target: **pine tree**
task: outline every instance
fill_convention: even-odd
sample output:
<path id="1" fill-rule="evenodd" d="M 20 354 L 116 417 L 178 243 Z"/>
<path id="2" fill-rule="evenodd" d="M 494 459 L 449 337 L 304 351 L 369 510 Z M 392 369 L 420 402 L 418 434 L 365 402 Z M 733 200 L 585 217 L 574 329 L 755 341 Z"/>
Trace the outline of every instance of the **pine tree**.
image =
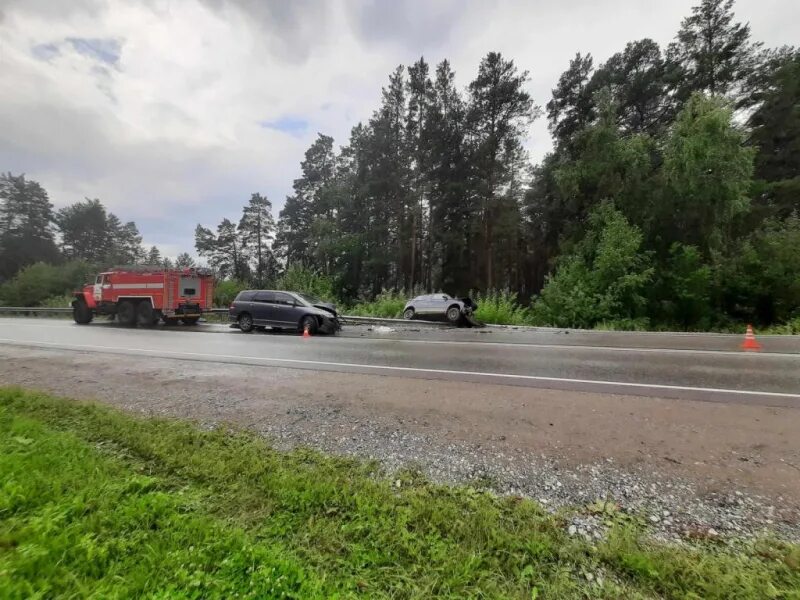
<path id="1" fill-rule="evenodd" d="M 409 204 L 407 211 L 411 213 L 410 240 L 410 261 L 406 288 L 413 289 L 418 281 L 427 280 L 430 287 L 429 277 L 425 273 L 430 271 L 430 256 L 425 257 L 427 264 L 423 264 L 423 252 L 430 254 L 430 248 L 426 247 L 425 240 L 427 236 L 425 217 L 430 221 L 429 200 L 429 183 L 431 155 L 430 147 L 431 107 L 433 99 L 433 86 L 429 74 L 429 65 L 421 58 L 408 69 L 409 78 L 407 84 L 408 108 L 406 116 L 405 139 L 407 145 L 406 152 L 410 159 Z"/>
<path id="2" fill-rule="evenodd" d="M 524 88 L 529 74 L 524 71 L 519 73 L 513 61 L 504 59 L 499 53 L 491 52 L 482 60 L 477 77 L 469 86 L 470 101 L 468 123 L 470 134 L 471 158 L 475 191 L 481 202 L 479 218 L 482 237 L 482 251 L 480 258 L 484 274 L 481 286 L 485 289 L 492 289 L 496 283 L 494 259 L 496 240 L 495 224 L 502 216 L 501 190 L 511 182 L 512 162 L 507 159 L 517 152 L 522 136 L 539 111 Z"/>
<path id="3" fill-rule="evenodd" d="M 40 261 L 50 262 L 58 260 L 58 252 L 54 239 L 53 230 L 54 212 L 46 191 L 35 181 L 26 180 L 24 175 L 15 176 L 10 173 L 0 174 L 0 259 L 0 279 L 10 277 L 22 267 Z"/>
<path id="4" fill-rule="evenodd" d="M 150 247 L 145 260 L 145 264 L 151 266 L 162 265 L 163 261 L 160 251 L 155 245 Z"/>
<path id="5" fill-rule="evenodd" d="M 104 206 L 98 199 L 91 200 L 87 198 L 84 202 L 79 202 L 59 210 L 55 218 L 61 237 L 61 246 L 63 254 L 69 259 L 78 259 L 104 266 L 111 253 L 112 238 L 109 229 L 108 215 Z"/>
<path id="6" fill-rule="evenodd" d="M 240 281 L 246 281 L 251 273 L 248 266 L 249 256 L 237 228 L 227 217 L 218 225 L 216 233 L 198 224 L 195 231 L 195 246 L 199 255 L 207 258 L 211 267 L 216 270 L 220 277 L 224 278 L 229 276 Z"/>
<path id="7" fill-rule="evenodd" d="M 175 266 L 176 268 L 181 269 L 192 268 L 196 266 L 195 260 L 187 253 L 185 252 L 180 254 L 176 257 Z"/>
<path id="8" fill-rule="evenodd" d="M 692 8 L 692 15 L 684 19 L 675 42 L 668 47 L 668 59 L 673 69 L 672 77 L 680 99 L 685 102 L 693 92 L 704 92 L 713 96 L 739 97 L 745 83 L 755 66 L 759 44 L 750 44 L 750 27 L 734 21 L 733 6 L 734 0 L 702 0 L 700 4 Z"/>
<path id="9" fill-rule="evenodd" d="M 255 282 L 259 287 L 275 276 L 274 268 L 276 262 L 272 256 L 271 243 L 275 227 L 271 211 L 271 204 L 267 198 L 257 193 L 253 193 L 248 204 L 244 207 L 242 217 L 238 226 L 238 231 L 244 247 L 248 249 L 255 259 Z"/>
<path id="10" fill-rule="evenodd" d="M 276 253 L 290 264 L 304 264 L 315 267 L 317 258 L 317 243 L 313 238 L 312 228 L 315 218 L 331 218 L 336 207 L 326 195 L 326 186 L 333 180 L 336 159 L 333 149 L 333 138 L 320 133 L 314 143 L 309 147 L 301 164 L 301 177 L 295 180 L 293 185 L 294 193 L 286 199 L 284 207 L 280 212 L 275 243 Z"/>
<path id="11" fill-rule="evenodd" d="M 794 211 L 800 214 L 800 108 L 800 51 L 796 51 L 793 56 L 789 55 L 780 66 L 776 68 L 760 94 L 758 107 L 751 116 L 749 124 L 752 129 L 750 143 L 758 149 L 755 161 L 755 176 L 762 181 L 761 186 L 765 191 L 757 200 L 768 205 L 768 213 L 786 218 Z"/>
<path id="12" fill-rule="evenodd" d="M 109 253 L 105 260 L 108 265 L 129 265 L 139 263 L 144 257 L 144 252 L 141 245 L 142 239 L 134 222 L 121 223 L 118 217 L 112 213 L 108 213 L 106 225 L 109 237 Z"/>
<path id="13" fill-rule="evenodd" d="M 412 243 L 410 233 L 411 220 L 407 210 L 409 203 L 409 160 L 405 138 L 406 92 L 403 67 L 399 65 L 390 76 L 388 86 L 382 89 L 382 104 L 371 120 L 368 150 L 369 177 L 366 192 L 370 198 L 370 226 L 367 231 L 371 250 L 369 265 L 375 295 L 386 285 L 399 289 L 410 280 L 408 276 Z"/>
<path id="14" fill-rule="evenodd" d="M 467 193 L 469 169 L 465 145 L 465 130 L 466 108 L 464 100 L 454 84 L 455 75 L 446 59 L 437 66 L 429 121 L 430 171 L 428 176 L 430 189 L 429 248 L 431 263 L 428 288 L 432 291 L 444 290 L 453 293 L 468 293 L 474 284 L 471 275 L 470 247 L 472 238 L 471 219 L 474 209 L 473 196 Z"/>
<path id="15" fill-rule="evenodd" d="M 556 87 L 552 91 L 552 98 L 546 105 L 550 130 L 555 139 L 557 145 L 562 146 L 568 145 L 574 134 L 590 124 L 594 117 L 593 96 L 593 89 L 590 85 L 593 71 L 593 59 L 591 54 L 582 55 L 577 53 L 575 58 L 571 60 L 568 68 L 560 77 Z"/>
<path id="16" fill-rule="evenodd" d="M 666 65 L 658 44 L 649 38 L 629 43 L 623 52 L 616 53 L 596 70 L 588 86 L 590 93 L 595 94 L 605 89 L 610 90 L 616 110 L 620 130 L 624 133 L 644 133 L 657 134 L 664 130 L 674 117 L 674 107 L 667 88 Z M 591 105 L 596 108 L 595 96 L 592 96 Z"/>

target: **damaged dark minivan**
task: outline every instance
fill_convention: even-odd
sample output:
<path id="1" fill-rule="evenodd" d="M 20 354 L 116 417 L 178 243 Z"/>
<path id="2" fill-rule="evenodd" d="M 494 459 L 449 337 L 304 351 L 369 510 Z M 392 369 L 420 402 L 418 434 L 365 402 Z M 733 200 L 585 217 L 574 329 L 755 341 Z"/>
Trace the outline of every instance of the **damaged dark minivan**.
<path id="1" fill-rule="evenodd" d="M 341 327 L 335 305 L 323 302 L 311 295 L 288 291 L 272 290 L 246 290 L 239 293 L 229 308 L 229 319 L 238 325 L 242 332 L 249 332 L 256 328 L 270 327 L 277 330 L 283 329 L 301 331 L 308 329 L 311 334 L 320 333 L 336 333 Z"/>

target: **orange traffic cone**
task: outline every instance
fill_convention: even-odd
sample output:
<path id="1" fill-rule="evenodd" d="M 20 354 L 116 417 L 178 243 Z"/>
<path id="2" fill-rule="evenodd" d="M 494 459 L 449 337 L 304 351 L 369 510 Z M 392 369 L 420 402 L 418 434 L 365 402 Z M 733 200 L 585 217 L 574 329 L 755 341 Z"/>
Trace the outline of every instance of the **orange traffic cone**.
<path id="1" fill-rule="evenodd" d="M 308 338 L 312 337 L 310 331 L 310 326 L 305 324 L 302 338 Z"/>
<path id="2" fill-rule="evenodd" d="M 763 347 L 756 341 L 753 330 L 752 325 L 748 324 L 747 328 L 744 342 L 741 344 L 741 348 L 746 351 L 760 351 Z"/>

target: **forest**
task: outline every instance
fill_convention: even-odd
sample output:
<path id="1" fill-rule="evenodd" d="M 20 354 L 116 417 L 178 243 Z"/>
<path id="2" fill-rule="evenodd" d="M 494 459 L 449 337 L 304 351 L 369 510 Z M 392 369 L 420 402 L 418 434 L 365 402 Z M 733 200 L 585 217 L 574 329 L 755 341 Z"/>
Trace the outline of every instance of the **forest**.
<path id="1" fill-rule="evenodd" d="M 276 220 L 269 199 L 254 193 L 237 221 L 225 219 L 215 230 L 197 225 L 195 253 L 219 274 L 228 290 L 244 286 L 305 285 L 348 305 L 383 306 L 378 312 L 390 312 L 405 295 L 423 290 L 476 295 L 488 306 L 504 307 L 506 321 L 565 327 L 609 327 L 627 329 L 727 330 L 746 323 L 800 330 L 800 49 L 792 47 L 771 48 L 751 38 L 749 26 L 737 19 L 732 0 L 702 0 L 683 21 L 672 42 L 663 47 L 651 39 L 633 40 L 602 62 L 578 52 L 558 80 L 549 99 L 531 98 L 528 72 L 500 53 L 488 52 L 465 89 L 456 85 L 456 75 L 447 59 L 431 66 L 423 57 L 409 66 L 397 66 L 380 94 L 380 104 L 367 121 L 356 124 L 343 145 L 321 132 L 305 153 L 299 175 Z M 123 224 L 94 199 L 55 212 L 40 184 L 9 173 L 0 179 L 0 211 L 1 301 L 30 264 L 164 262 L 155 248 L 145 252 L 134 223 Z M 547 119 L 553 150 L 534 166 L 524 147 L 535 119 Z M 184 253 L 177 261 L 187 265 L 193 258 Z"/>

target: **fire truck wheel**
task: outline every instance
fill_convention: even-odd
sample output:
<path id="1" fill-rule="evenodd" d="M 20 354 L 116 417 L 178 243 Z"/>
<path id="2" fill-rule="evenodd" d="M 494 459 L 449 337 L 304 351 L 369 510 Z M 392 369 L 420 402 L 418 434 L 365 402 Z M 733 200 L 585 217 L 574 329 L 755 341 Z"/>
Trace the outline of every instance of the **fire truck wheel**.
<path id="1" fill-rule="evenodd" d="M 93 317 L 91 309 L 82 301 L 76 301 L 73 305 L 73 318 L 77 324 L 87 324 L 92 321 Z"/>
<path id="2" fill-rule="evenodd" d="M 152 326 L 157 323 L 158 319 L 150 301 L 142 301 L 138 303 L 136 311 L 137 324 L 140 326 Z"/>
<path id="3" fill-rule="evenodd" d="M 189 318 L 185 318 L 181 319 L 183 324 L 185 325 L 189 325 L 190 326 L 195 325 L 198 323 L 199 319 L 198 317 L 191 317 Z"/>
<path id="4" fill-rule="evenodd" d="M 117 310 L 118 319 L 121 325 L 128 326 L 135 326 L 137 321 L 136 307 L 132 301 L 122 301 L 118 303 Z"/>

